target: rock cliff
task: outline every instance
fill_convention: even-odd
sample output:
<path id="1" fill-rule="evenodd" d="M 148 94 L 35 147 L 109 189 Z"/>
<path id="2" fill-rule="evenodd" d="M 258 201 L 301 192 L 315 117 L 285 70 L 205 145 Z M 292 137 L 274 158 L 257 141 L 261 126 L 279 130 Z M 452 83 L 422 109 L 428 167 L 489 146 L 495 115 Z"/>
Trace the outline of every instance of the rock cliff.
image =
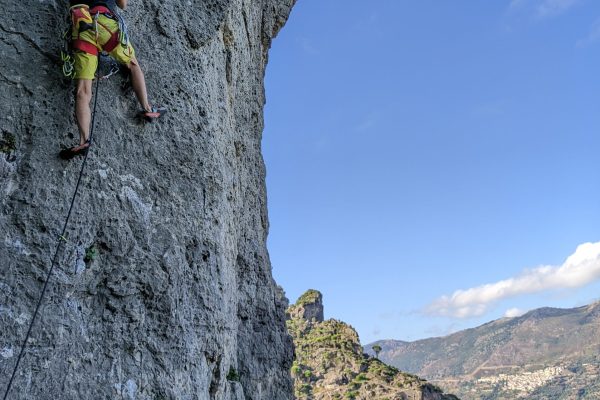
<path id="1" fill-rule="evenodd" d="M 324 309 L 322 295 L 319 291 L 312 289 L 304 293 L 296 302 L 293 306 L 287 309 L 289 320 L 305 320 L 311 322 L 324 322 Z"/>
<path id="2" fill-rule="evenodd" d="M 151 101 L 169 107 L 169 116 L 159 124 L 141 125 L 132 118 L 139 108 L 124 77 L 114 77 L 100 85 L 94 144 L 60 258 L 9 399 L 244 399 L 283 400 L 292 398 L 292 343 L 285 329 L 285 299 L 275 284 L 265 244 L 268 231 L 264 165 L 261 153 L 264 95 L 263 80 L 270 43 L 285 22 L 295 0 L 194 0 L 188 1 L 130 0 L 129 8 L 123 13 L 146 78 Z M 76 143 L 72 83 L 62 77 L 58 60 L 67 7 L 66 0 L 2 2 L 0 27 L 0 225 L 0 390 L 3 394 L 36 303 L 66 214 L 81 162 L 58 160 L 58 149 Z"/>
<path id="3" fill-rule="evenodd" d="M 315 290 L 309 290 L 287 309 L 288 328 L 293 337 L 295 346 L 295 359 L 292 369 L 296 397 L 300 400 L 327 400 L 331 399 L 380 400 L 459 400 L 455 396 L 442 393 L 438 388 L 417 376 L 401 372 L 395 368 L 387 365 L 375 358 L 363 354 L 357 332 L 346 323 L 332 319 L 323 320 L 322 294 Z M 315 313 L 321 317 L 315 319 Z"/>

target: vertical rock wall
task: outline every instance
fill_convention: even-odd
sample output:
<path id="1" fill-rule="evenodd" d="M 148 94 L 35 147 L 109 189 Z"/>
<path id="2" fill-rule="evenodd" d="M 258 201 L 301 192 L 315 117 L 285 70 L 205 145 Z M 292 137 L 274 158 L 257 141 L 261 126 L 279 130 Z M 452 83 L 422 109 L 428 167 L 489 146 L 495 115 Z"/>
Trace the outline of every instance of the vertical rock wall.
<path id="1" fill-rule="evenodd" d="M 295 0 L 131 0 L 125 15 L 140 63 L 145 71 L 151 101 L 169 107 L 169 116 L 158 124 L 143 125 L 134 120 L 138 106 L 122 75 L 101 83 L 94 144 L 63 250 L 9 399 L 246 399 L 283 400 L 291 398 L 292 343 L 285 330 L 285 301 L 273 280 L 265 243 L 268 230 L 265 185 L 265 170 L 260 147 L 263 126 L 264 72 L 271 41 L 285 22 Z M 65 28 L 66 0 L 14 1 L 2 0 L 0 20 L 0 337 L 0 392 L 4 391 L 35 306 L 75 187 L 81 159 L 65 162 L 55 156 L 61 147 L 75 144 L 78 137 L 73 118 L 73 85 L 62 77 L 58 60 L 61 32 Z"/>

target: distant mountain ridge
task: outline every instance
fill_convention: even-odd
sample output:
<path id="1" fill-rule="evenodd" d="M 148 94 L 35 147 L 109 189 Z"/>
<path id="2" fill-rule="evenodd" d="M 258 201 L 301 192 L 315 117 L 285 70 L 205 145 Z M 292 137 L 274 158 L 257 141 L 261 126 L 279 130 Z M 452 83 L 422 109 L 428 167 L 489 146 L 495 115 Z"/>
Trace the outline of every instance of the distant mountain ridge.
<path id="1" fill-rule="evenodd" d="M 400 369 L 423 377 L 466 400 L 473 399 L 514 399 L 518 398 L 537 399 L 600 399 L 600 301 L 586 306 L 569 309 L 545 308 L 533 310 L 519 317 L 499 319 L 474 328 L 461 331 L 447 336 L 410 342 L 391 340 L 381 340 L 365 346 L 366 353 L 373 354 L 372 346 L 379 345 L 382 349 L 379 355 L 381 360 Z"/>

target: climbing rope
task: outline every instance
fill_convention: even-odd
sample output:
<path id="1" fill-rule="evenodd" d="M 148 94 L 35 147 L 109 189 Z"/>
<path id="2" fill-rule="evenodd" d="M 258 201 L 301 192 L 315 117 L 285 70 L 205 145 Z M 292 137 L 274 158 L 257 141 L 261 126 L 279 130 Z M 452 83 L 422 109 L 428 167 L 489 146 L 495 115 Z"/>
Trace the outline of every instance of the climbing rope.
<path id="1" fill-rule="evenodd" d="M 83 174 L 85 169 L 87 159 L 93 143 L 93 137 L 94 125 L 98 100 L 99 87 L 99 83 L 102 78 L 99 77 L 96 82 L 96 91 L 95 95 L 89 139 L 90 145 L 84 156 L 76 186 L 74 191 L 68 213 L 61 233 L 58 237 L 58 242 L 51 266 L 48 272 L 39 298 L 27 332 L 23 342 L 15 365 L 4 395 L 3 400 L 7 400 L 12 385 L 25 350 L 37 316 L 45 295 L 46 290 L 54 268 L 57 262 L 59 251 L 63 242 L 67 243 L 66 232 L 67 228 L 78 192 Z"/>

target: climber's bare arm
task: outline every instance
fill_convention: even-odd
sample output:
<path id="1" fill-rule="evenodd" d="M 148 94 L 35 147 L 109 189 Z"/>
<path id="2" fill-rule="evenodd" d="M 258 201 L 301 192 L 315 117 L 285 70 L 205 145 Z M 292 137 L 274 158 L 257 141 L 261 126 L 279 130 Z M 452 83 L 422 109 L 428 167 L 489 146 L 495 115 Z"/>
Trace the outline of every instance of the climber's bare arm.
<path id="1" fill-rule="evenodd" d="M 122 9 L 125 9 L 127 5 L 127 0 L 117 0 L 116 3 L 117 1 L 117 6 Z"/>

